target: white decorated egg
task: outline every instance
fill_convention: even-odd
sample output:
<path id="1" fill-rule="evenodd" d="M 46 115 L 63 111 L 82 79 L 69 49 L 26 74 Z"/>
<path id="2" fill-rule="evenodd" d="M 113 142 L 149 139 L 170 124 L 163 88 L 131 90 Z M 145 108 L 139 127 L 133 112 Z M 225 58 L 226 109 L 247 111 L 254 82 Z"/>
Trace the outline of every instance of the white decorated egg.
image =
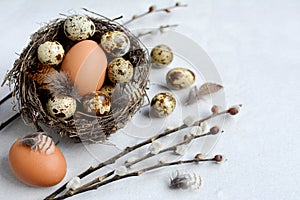
<path id="1" fill-rule="evenodd" d="M 43 64 L 48 65 L 56 65 L 60 64 L 63 60 L 64 54 L 65 53 L 64 50 L 63 46 L 58 42 L 56 41 L 47 41 L 39 45 L 37 52 L 39 61 Z"/>
<path id="2" fill-rule="evenodd" d="M 128 37 L 124 32 L 116 31 L 110 31 L 112 32 L 108 32 L 102 35 L 101 40 L 101 44 L 104 50 L 110 55 L 114 57 L 117 57 L 125 55 L 129 50 L 130 46 L 130 41 Z"/>
<path id="3" fill-rule="evenodd" d="M 95 26 L 94 22 L 87 17 L 86 16 L 78 15 L 74 15 L 67 17 L 67 18 L 64 23 L 64 32 L 66 36 L 70 39 L 74 41 L 78 41 L 86 39 L 94 35 L 95 31 Z"/>
<path id="4" fill-rule="evenodd" d="M 155 116 L 160 117 L 165 117 L 171 114 L 174 110 L 176 106 L 176 100 L 174 96 L 172 94 L 163 92 L 164 93 L 160 93 L 154 96 L 151 101 L 151 111 Z"/>
<path id="5" fill-rule="evenodd" d="M 103 93 L 99 91 L 91 93 L 90 93 L 86 95 L 82 98 L 82 102 L 83 106 L 85 112 L 93 114 L 95 114 L 98 116 L 105 115 L 109 113 L 111 108 L 111 103 L 109 98 Z"/>
<path id="6" fill-rule="evenodd" d="M 57 95 L 52 97 L 48 100 L 48 101 L 46 105 L 47 110 L 49 114 L 53 117 L 57 118 L 61 120 L 66 120 L 72 117 L 74 114 L 76 110 L 76 101 L 74 98 L 67 96 L 61 95 Z"/>
<path id="7" fill-rule="evenodd" d="M 173 90 L 185 88 L 191 85 L 195 82 L 195 75 L 191 70 L 184 68 L 174 68 L 170 70 L 169 70 L 166 76 L 166 78 L 167 86 L 171 89 L 175 89 Z"/>
<path id="8" fill-rule="evenodd" d="M 160 44 L 162 45 L 158 45 L 153 48 L 150 55 L 151 55 L 151 62 L 152 62 L 154 67 L 165 67 L 169 65 L 172 62 L 173 58 L 173 53 L 171 49 L 171 48 L 166 45 Z"/>
<path id="9" fill-rule="evenodd" d="M 108 71 L 108 76 L 112 83 L 124 83 L 128 82 L 132 79 L 133 75 L 133 65 L 129 62 L 131 61 L 126 60 L 121 57 L 117 58 L 116 58 L 110 62 L 107 69 Z"/>

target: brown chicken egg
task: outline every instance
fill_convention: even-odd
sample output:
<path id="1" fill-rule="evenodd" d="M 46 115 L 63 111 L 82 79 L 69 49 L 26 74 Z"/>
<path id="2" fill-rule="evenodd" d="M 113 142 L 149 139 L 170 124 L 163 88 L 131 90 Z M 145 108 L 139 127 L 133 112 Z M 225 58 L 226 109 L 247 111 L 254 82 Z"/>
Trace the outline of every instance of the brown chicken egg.
<path id="1" fill-rule="evenodd" d="M 101 47 L 95 41 L 89 40 L 84 40 L 79 42 L 70 49 L 67 53 L 62 63 L 61 70 L 65 72 L 70 76 L 72 83 L 77 87 L 78 93 L 82 96 L 84 95 L 100 89 L 104 82 L 105 78 L 106 71 L 107 65 L 107 59 L 105 54 Z"/>
<path id="2" fill-rule="evenodd" d="M 64 177 L 66 173 L 67 166 L 66 161 L 62 153 L 54 143 L 50 137 L 43 133 L 39 133 L 30 135 L 20 139 L 16 140 L 10 149 L 8 157 L 10 167 L 15 176 L 21 181 L 28 185 L 35 186 L 46 187 L 55 185 L 59 183 Z"/>

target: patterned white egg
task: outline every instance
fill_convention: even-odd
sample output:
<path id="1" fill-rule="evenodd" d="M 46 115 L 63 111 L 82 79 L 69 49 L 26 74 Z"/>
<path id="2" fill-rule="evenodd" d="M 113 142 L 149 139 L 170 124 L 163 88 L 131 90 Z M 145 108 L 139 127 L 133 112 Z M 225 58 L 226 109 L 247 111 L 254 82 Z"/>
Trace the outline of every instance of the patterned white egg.
<path id="1" fill-rule="evenodd" d="M 67 17 L 67 18 L 64 23 L 64 32 L 66 36 L 70 39 L 74 41 L 78 41 L 86 39 L 94 35 L 95 31 L 95 25 L 93 21 L 85 16 L 79 15 L 74 15 Z"/>
<path id="2" fill-rule="evenodd" d="M 110 85 L 105 85 L 101 87 L 100 92 L 102 92 L 104 94 L 110 99 L 112 98 L 112 95 L 115 89 L 116 88 Z"/>
<path id="3" fill-rule="evenodd" d="M 67 96 L 61 95 L 57 95 L 52 97 L 48 100 L 48 101 L 46 105 L 47 110 L 50 115 L 61 120 L 66 120 L 72 117 L 74 114 L 76 110 L 76 101 L 74 98 Z"/>
<path id="4" fill-rule="evenodd" d="M 163 92 L 165 93 L 160 93 L 154 96 L 151 101 L 151 111 L 155 116 L 160 117 L 165 117 L 171 114 L 174 110 L 176 106 L 176 100 L 174 96 L 172 94 Z"/>
<path id="5" fill-rule="evenodd" d="M 168 66 L 173 60 L 173 53 L 171 49 L 171 48 L 166 45 L 160 44 L 162 45 L 158 45 L 153 48 L 150 55 L 151 55 L 151 62 L 152 62 L 154 67 L 159 67 L 159 68 Z"/>
<path id="6" fill-rule="evenodd" d="M 124 83 L 128 82 L 132 79 L 133 75 L 133 70 L 134 72 L 133 65 L 129 62 L 131 61 L 126 60 L 121 57 L 120 58 L 116 58 L 110 62 L 107 69 L 108 71 L 108 76 L 112 83 Z"/>
<path id="7" fill-rule="evenodd" d="M 43 64 L 48 65 L 56 65 L 60 64 L 63 60 L 64 54 L 65 53 L 64 50 L 63 46 L 58 42 L 56 41 L 47 41 L 39 45 L 37 52 L 39 61 Z"/>
<path id="8" fill-rule="evenodd" d="M 166 79 L 167 85 L 170 89 L 174 89 L 175 90 L 185 88 L 191 85 L 195 82 L 195 75 L 191 70 L 184 68 L 174 68 L 170 70 L 169 70 L 166 76 Z"/>
<path id="9" fill-rule="evenodd" d="M 88 113 L 95 114 L 98 116 L 105 115 L 109 113 L 111 108 L 111 103 L 109 98 L 103 93 L 99 91 L 91 93 L 90 93 L 86 95 L 82 98 L 82 102 L 84 110 Z"/>
<path id="10" fill-rule="evenodd" d="M 125 55 L 129 50 L 130 46 L 130 41 L 128 37 L 124 32 L 116 31 L 110 31 L 112 32 L 108 32 L 102 35 L 101 40 L 101 44 L 104 50 L 109 54 L 114 57 L 117 57 Z"/>

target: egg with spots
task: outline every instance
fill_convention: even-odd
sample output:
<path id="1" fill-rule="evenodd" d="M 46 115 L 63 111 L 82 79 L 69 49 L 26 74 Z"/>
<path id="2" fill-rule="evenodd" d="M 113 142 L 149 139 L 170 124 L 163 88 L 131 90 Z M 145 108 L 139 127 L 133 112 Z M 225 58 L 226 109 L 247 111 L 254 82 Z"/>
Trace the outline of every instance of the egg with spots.
<path id="1" fill-rule="evenodd" d="M 98 91 L 85 95 L 82 99 L 82 104 L 85 112 L 93 114 L 95 114 L 98 116 L 105 115 L 109 113 L 111 108 L 111 103 L 109 97 L 103 93 L 99 91 Z"/>
<path id="2" fill-rule="evenodd" d="M 167 85 L 170 89 L 174 89 L 175 90 L 185 88 L 191 85 L 195 82 L 195 74 L 190 70 L 186 68 L 174 68 L 170 70 L 169 70 L 166 76 L 166 79 Z"/>
<path id="3" fill-rule="evenodd" d="M 134 70 L 133 67 L 133 65 L 129 62 L 131 61 L 126 60 L 121 57 L 119 58 L 117 58 L 111 61 L 108 66 L 108 76 L 112 83 L 124 83 L 128 82 L 132 79 Z"/>
<path id="4" fill-rule="evenodd" d="M 101 92 L 104 94 L 110 99 L 112 98 L 112 95 L 115 89 L 116 88 L 110 85 L 105 85 L 100 89 L 100 93 Z"/>
<path id="5" fill-rule="evenodd" d="M 77 104 L 75 99 L 71 97 L 62 95 L 57 95 L 52 97 L 48 100 L 46 105 L 48 113 L 53 117 L 58 119 L 61 120 L 66 120 L 72 117 L 74 114 L 75 113 Z"/>
<path id="6" fill-rule="evenodd" d="M 101 40 L 101 44 L 104 50 L 110 55 L 114 57 L 117 57 L 125 55 L 129 50 L 130 48 L 130 40 L 127 35 L 123 32 L 117 31 L 110 31 L 112 32 L 108 32 L 102 35 Z"/>
<path id="7" fill-rule="evenodd" d="M 157 117 L 161 117 L 159 118 L 165 117 L 171 114 L 174 110 L 176 106 L 176 100 L 174 96 L 172 94 L 163 92 L 164 93 L 160 93 L 154 96 L 151 101 L 151 113 L 152 113 Z"/>
<path id="8" fill-rule="evenodd" d="M 159 68 L 168 66 L 173 60 L 173 53 L 170 47 L 166 46 L 168 45 L 158 45 L 153 48 L 150 55 L 151 55 L 151 62 L 152 62 L 154 67 L 158 67 Z"/>
<path id="9" fill-rule="evenodd" d="M 74 15 L 67 17 L 67 18 L 64 23 L 64 32 L 66 36 L 70 39 L 74 41 L 78 41 L 86 39 L 94 35 L 95 31 L 95 25 L 93 21 L 87 17 L 86 16 L 78 15 Z"/>
<path id="10" fill-rule="evenodd" d="M 54 65 L 54 66 L 59 64 L 63 61 L 64 53 L 65 53 L 64 50 L 63 46 L 58 42 L 56 41 L 47 41 L 39 45 L 37 52 L 39 61 L 43 64 L 48 65 Z"/>
<path id="11" fill-rule="evenodd" d="M 67 164 L 64 156 L 62 153 L 50 137 L 43 133 L 36 133 L 16 140 L 11 147 L 9 153 L 8 157 L 9 165 L 13 173 L 19 180 L 28 185 L 33 186 L 46 187 L 53 186 L 59 183 L 64 177 L 66 173 L 67 169 Z"/>

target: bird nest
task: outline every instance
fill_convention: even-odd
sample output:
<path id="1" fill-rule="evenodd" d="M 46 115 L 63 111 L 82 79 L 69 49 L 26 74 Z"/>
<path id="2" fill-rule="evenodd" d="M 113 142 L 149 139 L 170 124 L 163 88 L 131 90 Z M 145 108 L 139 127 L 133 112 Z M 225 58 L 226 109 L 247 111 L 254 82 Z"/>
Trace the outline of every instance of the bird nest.
<path id="1" fill-rule="evenodd" d="M 64 23 L 67 18 L 60 18 L 53 21 L 42 27 L 31 36 L 31 41 L 19 56 L 15 62 L 13 67 L 8 73 L 4 81 L 14 86 L 13 91 L 14 103 L 27 123 L 33 124 L 39 130 L 48 128 L 63 136 L 75 139 L 79 141 L 102 142 L 106 140 L 108 136 L 124 126 L 140 108 L 144 103 L 146 93 L 145 91 L 148 81 L 150 67 L 149 54 L 144 45 L 128 30 L 113 20 L 98 16 L 94 17 L 87 17 L 94 22 L 96 31 L 89 39 L 99 43 L 102 35 L 110 31 L 119 31 L 125 33 L 130 40 L 130 47 L 129 52 L 122 56 L 125 59 L 130 61 L 133 66 L 134 72 L 131 81 L 124 83 L 114 83 L 114 91 L 111 100 L 111 109 L 108 114 L 101 116 L 83 112 L 81 108 L 77 108 L 74 115 L 70 118 L 66 120 L 61 120 L 54 117 L 48 113 L 45 105 L 49 95 L 49 91 L 33 77 L 37 73 L 42 73 L 41 64 L 37 55 L 38 46 L 47 41 L 58 41 L 64 48 L 67 53 L 77 42 L 67 38 L 64 32 Z M 108 62 L 113 59 L 108 55 L 107 56 Z M 59 71 L 60 65 L 54 67 Z M 80 100 L 77 105 L 81 105 Z M 106 82 L 110 80 L 105 79 Z"/>

